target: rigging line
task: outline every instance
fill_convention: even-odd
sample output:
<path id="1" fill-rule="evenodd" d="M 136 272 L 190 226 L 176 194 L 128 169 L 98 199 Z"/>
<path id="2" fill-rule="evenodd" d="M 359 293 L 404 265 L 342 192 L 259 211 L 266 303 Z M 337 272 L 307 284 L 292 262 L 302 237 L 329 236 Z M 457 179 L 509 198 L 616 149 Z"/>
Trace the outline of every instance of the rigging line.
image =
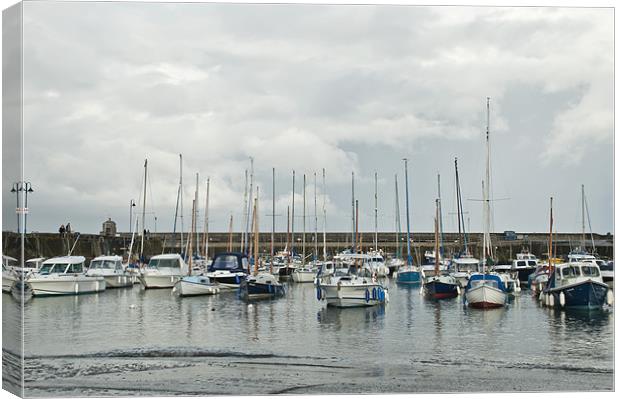
<path id="1" fill-rule="evenodd" d="M 587 198 L 584 193 L 584 199 L 586 214 L 589 228 L 590 232 L 590 236 L 592 245 L 592 253 L 594 254 L 596 251 L 593 233 L 592 230 L 588 204 Z"/>

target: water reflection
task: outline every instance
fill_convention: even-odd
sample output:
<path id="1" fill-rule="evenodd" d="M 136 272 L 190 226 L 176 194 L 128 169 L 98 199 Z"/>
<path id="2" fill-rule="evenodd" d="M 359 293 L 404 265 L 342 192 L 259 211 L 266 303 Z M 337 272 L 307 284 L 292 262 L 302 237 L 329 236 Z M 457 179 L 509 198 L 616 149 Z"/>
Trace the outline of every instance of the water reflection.
<path id="1" fill-rule="evenodd" d="M 323 307 L 317 314 L 317 320 L 322 327 L 328 326 L 340 332 L 343 328 L 347 329 L 352 327 L 357 329 L 361 326 L 367 326 L 370 324 L 374 324 L 382 320 L 385 315 L 385 305 L 379 305 L 370 307 L 349 308 Z M 380 323 L 378 326 L 383 327 Z"/>

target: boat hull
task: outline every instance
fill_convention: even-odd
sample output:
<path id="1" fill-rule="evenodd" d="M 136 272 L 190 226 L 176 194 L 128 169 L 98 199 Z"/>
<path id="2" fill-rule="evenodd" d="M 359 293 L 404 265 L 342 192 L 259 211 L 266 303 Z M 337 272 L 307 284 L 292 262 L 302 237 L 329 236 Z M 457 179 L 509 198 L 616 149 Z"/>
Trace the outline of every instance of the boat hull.
<path id="1" fill-rule="evenodd" d="M 279 276 L 282 277 L 288 277 L 292 275 L 296 268 L 296 267 L 288 265 L 287 266 L 283 266 L 279 268 L 278 273 Z"/>
<path id="2" fill-rule="evenodd" d="M 273 298 L 278 297 L 284 296 L 285 293 L 284 288 L 281 284 L 265 284 L 253 282 L 243 281 L 240 285 L 239 291 L 242 298 L 249 299 Z"/>
<path id="3" fill-rule="evenodd" d="M 606 284 L 593 281 L 587 281 L 578 283 L 573 285 L 545 290 L 542 295 L 549 294 L 554 296 L 554 307 L 559 308 L 588 309 L 588 310 L 599 309 L 605 304 L 608 288 Z M 560 302 L 560 293 L 564 293 L 564 306 Z"/>
<path id="4" fill-rule="evenodd" d="M 5 275 L 4 271 L 2 277 L 2 291 L 5 292 L 10 293 L 14 284 L 16 280 L 16 278 L 10 275 Z"/>
<path id="5" fill-rule="evenodd" d="M 140 282 L 145 289 L 161 289 L 170 288 L 174 287 L 175 283 L 183 277 L 180 275 L 147 275 L 143 274 L 139 276 Z"/>
<path id="6" fill-rule="evenodd" d="M 133 285 L 132 277 L 128 275 L 117 275 L 115 276 L 104 276 L 106 283 L 106 288 L 119 288 L 132 287 Z"/>
<path id="7" fill-rule="evenodd" d="M 504 307 L 506 300 L 506 293 L 500 289 L 483 284 L 468 290 L 465 294 L 465 299 L 470 307 L 482 309 L 495 308 Z"/>
<path id="8" fill-rule="evenodd" d="M 180 296 L 191 296 L 208 295 L 212 295 L 216 294 L 220 292 L 220 287 L 212 283 L 208 282 L 202 282 L 198 279 L 192 280 L 180 279 L 174 286 L 173 291 Z"/>
<path id="9" fill-rule="evenodd" d="M 422 276 L 420 271 L 416 270 L 399 270 L 397 273 L 396 283 L 401 284 L 420 284 L 422 281 Z"/>
<path id="10" fill-rule="evenodd" d="M 317 272 L 306 270 L 299 270 L 299 269 L 294 271 L 291 275 L 292 276 L 292 280 L 297 283 L 310 283 L 314 282 Z"/>
<path id="11" fill-rule="evenodd" d="M 458 284 L 455 279 L 453 282 L 445 282 L 438 279 L 433 279 L 424 285 L 426 295 L 432 298 L 436 299 L 440 299 L 453 298 L 458 296 L 459 291 Z"/>
<path id="12" fill-rule="evenodd" d="M 78 277 L 68 276 L 63 278 L 32 278 L 27 280 L 27 283 L 30 287 L 31 291 L 34 296 L 46 296 L 69 295 L 75 295 L 101 292 L 106 289 L 106 281 L 101 277 Z"/>
<path id="13" fill-rule="evenodd" d="M 350 307 L 361 307 L 374 306 L 380 304 L 385 303 L 385 299 L 386 292 L 382 286 L 378 284 L 373 284 L 369 285 L 322 285 L 317 288 L 319 294 L 326 302 L 328 306 L 345 308 Z M 378 293 L 383 291 L 383 295 Z"/>
<path id="14" fill-rule="evenodd" d="M 524 283 L 528 283 L 530 275 L 535 272 L 536 269 L 534 267 L 528 268 L 522 268 L 516 269 L 516 270 L 518 274 L 518 279 L 519 281 Z"/>

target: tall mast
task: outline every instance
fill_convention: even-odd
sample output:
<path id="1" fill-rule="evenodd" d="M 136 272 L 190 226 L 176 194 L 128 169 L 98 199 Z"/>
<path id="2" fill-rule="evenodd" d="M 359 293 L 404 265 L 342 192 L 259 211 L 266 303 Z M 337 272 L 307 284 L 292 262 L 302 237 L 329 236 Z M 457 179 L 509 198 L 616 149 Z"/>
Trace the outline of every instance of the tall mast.
<path id="1" fill-rule="evenodd" d="M 270 273 L 274 272 L 273 271 L 274 251 L 275 222 L 275 168 L 272 168 L 272 229 L 271 236 L 270 259 Z"/>
<path id="2" fill-rule="evenodd" d="M 462 229 L 461 227 L 465 228 L 464 223 L 462 227 L 461 225 L 462 211 L 461 207 L 460 188 L 458 170 L 458 161 L 456 157 L 454 161 L 455 169 L 455 178 L 456 190 L 457 213 L 458 233 L 459 247 L 464 243 L 465 252 L 467 252 L 467 246 L 466 237 L 463 241 Z"/>
<path id="3" fill-rule="evenodd" d="M 228 251 L 230 252 L 232 251 L 233 241 L 233 216 L 231 213 L 229 223 L 229 232 Z"/>
<path id="4" fill-rule="evenodd" d="M 434 219 L 435 243 L 435 275 L 439 277 L 439 199 L 437 199 L 436 202 L 436 214 Z"/>
<path id="5" fill-rule="evenodd" d="M 550 273 L 551 275 L 551 268 L 553 267 L 552 263 L 553 253 L 553 249 L 552 245 L 553 241 L 553 197 L 550 197 L 550 222 L 549 239 L 548 250 L 549 248 L 548 257 L 549 261 Z"/>
<path id="6" fill-rule="evenodd" d="M 322 201 L 323 221 L 323 261 L 325 262 L 327 261 L 326 238 L 326 193 L 325 172 L 325 168 L 322 169 L 323 185 Z"/>
<path id="7" fill-rule="evenodd" d="M 192 247 L 193 241 L 193 237 L 195 225 L 195 216 L 196 200 L 195 197 L 192 201 L 192 208 L 191 223 L 190 232 L 188 240 L 188 275 L 191 275 L 193 256 L 192 257 L 193 245 Z"/>
<path id="8" fill-rule="evenodd" d="M 375 252 L 376 251 L 378 251 L 378 206 L 377 185 L 377 173 L 375 170 L 374 177 L 374 197 L 375 201 L 374 214 L 374 229 L 375 227 L 374 236 L 374 243 L 373 243 Z"/>
<path id="9" fill-rule="evenodd" d="M 394 175 L 395 187 L 395 228 L 396 234 L 395 238 L 396 250 L 396 256 L 398 259 L 401 255 L 401 247 L 400 238 L 402 233 L 401 229 L 400 216 L 399 202 L 398 187 L 398 183 L 397 174 Z"/>
<path id="10" fill-rule="evenodd" d="M 286 249 L 288 253 L 290 250 L 290 206 L 287 206 L 287 228 L 286 245 Z"/>
<path id="11" fill-rule="evenodd" d="M 209 248 L 209 205 L 210 183 L 210 178 L 207 178 L 206 189 L 205 215 L 205 219 L 204 232 L 205 235 L 204 240 L 204 256 L 206 262 L 208 260 Z"/>
<path id="12" fill-rule="evenodd" d="M 582 250 L 586 251 L 585 250 L 586 248 L 585 227 L 585 195 L 584 186 L 582 183 L 581 188 L 582 218 Z"/>
<path id="13" fill-rule="evenodd" d="M 198 225 L 197 221 L 198 219 L 199 207 L 198 203 L 199 199 L 199 175 L 200 174 L 196 173 L 196 179 L 195 200 L 194 211 L 193 209 L 194 214 L 191 218 L 196 219 L 191 222 L 194 224 L 194 232 L 191 234 L 195 234 L 196 251 L 197 257 L 200 253 L 200 241 L 198 237 Z"/>
<path id="14" fill-rule="evenodd" d="M 259 188 L 257 185 L 256 190 L 256 197 L 254 203 L 254 275 L 258 274 L 259 262 L 259 216 L 258 212 L 259 212 L 258 208 L 259 198 Z"/>
<path id="15" fill-rule="evenodd" d="M 303 178 L 303 212 L 302 210 L 303 217 L 302 224 L 303 228 L 302 243 L 302 266 L 305 265 L 306 255 L 306 176 L 304 173 Z"/>
<path id="16" fill-rule="evenodd" d="M 357 253 L 357 250 L 359 242 L 359 205 L 358 200 L 355 200 L 355 247 L 354 245 L 355 251 L 353 252 Z"/>
<path id="17" fill-rule="evenodd" d="M 245 169 L 244 192 L 244 203 L 243 207 L 244 223 L 248 223 L 247 222 L 249 216 L 248 213 L 248 171 L 249 170 Z M 244 252 L 247 231 L 245 230 L 241 232 L 241 236 L 240 251 Z"/>
<path id="18" fill-rule="evenodd" d="M 411 252 L 410 222 L 409 203 L 408 178 L 408 169 L 407 167 L 408 159 L 404 157 L 405 171 L 405 180 L 406 202 L 406 210 L 407 232 L 407 265 L 409 266 L 413 265 L 413 260 Z"/>
<path id="19" fill-rule="evenodd" d="M 486 139 L 486 169 L 485 192 L 485 200 L 487 216 L 486 215 L 487 230 L 486 228 L 488 250 L 488 254 L 491 259 L 495 258 L 494 257 L 491 241 L 490 232 L 491 225 L 490 190 L 491 182 L 490 169 L 491 165 L 490 152 L 490 142 L 489 138 L 490 124 L 490 97 L 487 97 L 487 116 Z"/>
<path id="20" fill-rule="evenodd" d="M 175 210 L 175 214 L 173 226 L 173 235 L 176 236 L 177 220 L 179 216 L 179 210 L 180 200 L 182 197 L 182 154 L 179 154 L 180 173 L 179 174 L 180 178 L 179 179 L 179 184 L 177 194 L 177 198 Z M 181 250 L 183 247 L 183 241 L 182 228 L 181 231 Z M 182 210 L 181 213 L 182 215 Z"/>
<path id="21" fill-rule="evenodd" d="M 316 261 L 318 258 L 318 227 L 317 194 L 317 186 L 316 173 L 315 171 L 313 175 L 314 179 L 314 226 L 315 224 L 314 233 L 314 260 Z"/>
<path id="22" fill-rule="evenodd" d="M 140 256 L 140 260 L 143 261 L 144 240 L 145 226 L 145 217 L 146 197 L 147 175 L 147 159 L 145 159 L 144 166 L 144 179 L 143 198 L 142 215 L 141 226 L 142 224 L 141 233 L 141 241 Z"/>
<path id="23" fill-rule="evenodd" d="M 250 157 L 250 175 L 249 188 L 250 208 L 251 206 L 251 200 L 253 197 L 253 175 L 254 171 L 253 166 L 253 157 Z M 246 231 L 247 232 L 249 228 L 249 218 L 246 223 Z M 247 252 L 247 248 L 245 248 L 244 248 L 244 252 L 248 253 Z M 246 247 L 248 246 L 247 240 L 246 242 Z M 248 234 L 246 233 L 246 238 Z"/>
<path id="24" fill-rule="evenodd" d="M 439 240 L 440 238 L 439 255 L 443 255 L 444 250 L 443 247 L 443 224 L 442 219 L 441 198 L 441 190 L 440 175 L 438 172 L 437 176 L 438 192 L 438 214 L 439 222 L 438 220 L 439 226 Z M 437 253 L 436 256 L 438 256 Z"/>
<path id="25" fill-rule="evenodd" d="M 352 207 L 352 215 L 351 213 L 352 221 L 351 242 L 353 247 L 357 246 L 356 245 L 355 231 L 356 229 L 355 214 L 355 200 L 354 179 L 354 172 L 352 172 L 352 186 L 351 184 L 352 189 L 351 194 L 352 192 L 352 198 L 351 196 L 352 202 L 351 201 Z"/>
<path id="26" fill-rule="evenodd" d="M 483 208 L 483 238 L 482 259 L 482 263 L 483 273 L 487 272 L 486 271 L 487 249 L 488 242 L 487 241 L 487 206 L 486 197 L 485 184 L 482 180 L 482 186 L 483 202 L 482 200 Z"/>
<path id="27" fill-rule="evenodd" d="M 293 170 L 292 173 L 292 196 L 291 219 L 291 248 L 289 252 L 289 262 L 290 264 L 291 257 L 294 253 L 295 243 L 295 229 L 294 231 L 295 209 L 295 170 Z"/>

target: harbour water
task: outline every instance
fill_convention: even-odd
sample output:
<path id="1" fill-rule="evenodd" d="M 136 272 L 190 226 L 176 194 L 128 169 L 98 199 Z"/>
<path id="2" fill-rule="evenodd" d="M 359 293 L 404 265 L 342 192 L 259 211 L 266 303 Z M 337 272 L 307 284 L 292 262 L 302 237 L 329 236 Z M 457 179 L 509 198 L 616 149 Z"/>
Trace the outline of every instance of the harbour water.
<path id="1" fill-rule="evenodd" d="M 347 309 L 326 308 L 324 303 L 317 301 L 313 284 L 287 284 L 287 295 L 282 299 L 245 303 L 232 291 L 209 297 L 177 298 L 168 290 L 144 290 L 138 285 L 128 289 L 108 290 L 100 294 L 31 299 L 24 306 L 26 396 L 199 395 L 217 394 L 338 393 L 529 391 L 608 391 L 613 389 L 613 308 L 592 312 L 570 312 L 542 308 L 526 289 L 504 309 L 481 311 L 463 307 L 462 298 L 436 301 L 420 296 L 420 288 L 399 286 L 389 281 L 389 303 L 382 307 Z M 3 334 L 19 334 L 19 304 L 11 295 L 3 294 Z M 3 343 L 3 363 L 6 377 L 11 375 L 19 348 L 9 346 L 6 339 Z"/>

